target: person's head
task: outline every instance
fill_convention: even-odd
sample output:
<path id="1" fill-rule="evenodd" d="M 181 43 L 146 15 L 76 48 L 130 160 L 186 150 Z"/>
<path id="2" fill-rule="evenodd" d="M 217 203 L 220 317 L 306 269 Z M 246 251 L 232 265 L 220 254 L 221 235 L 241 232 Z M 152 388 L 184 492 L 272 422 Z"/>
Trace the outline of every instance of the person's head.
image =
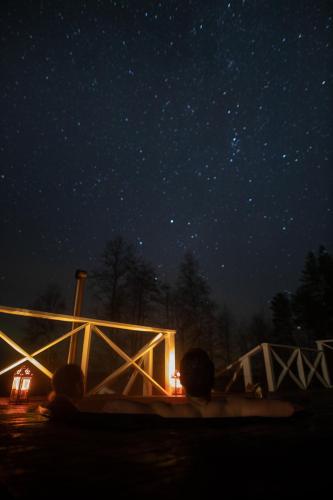
<path id="1" fill-rule="evenodd" d="M 74 398 L 82 398 L 84 390 L 83 378 L 83 374 L 81 369 L 78 365 L 74 364 L 66 364 L 57 369 L 52 378 L 52 385 L 53 389 L 56 394 L 63 394 L 69 397 Z"/>
<path id="2" fill-rule="evenodd" d="M 180 380 L 185 389 L 187 395 L 195 397 L 204 397 L 209 398 L 214 384 L 214 366 L 207 353 L 203 350 L 199 348 L 192 348 L 185 353 L 180 363 Z"/>

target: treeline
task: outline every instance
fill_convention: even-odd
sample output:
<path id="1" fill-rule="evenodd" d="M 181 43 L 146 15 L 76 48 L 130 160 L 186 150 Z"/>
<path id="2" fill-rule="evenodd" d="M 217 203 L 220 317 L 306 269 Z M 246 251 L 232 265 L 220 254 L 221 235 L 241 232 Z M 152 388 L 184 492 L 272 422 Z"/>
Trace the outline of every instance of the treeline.
<path id="1" fill-rule="evenodd" d="M 307 344 L 316 339 L 332 337 L 333 305 L 333 259 L 322 246 L 317 256 L 311 252 L 306 258 L 299 286 L 294 294 L 278 293 L 271 302 L 272 318 L 267 317 L 262 313 L 255 314 L 248 322 L 239 322 L 236 315 L 225 305 L 217 304 L 212 297 L 212 293 L 206 278 L 202 274 L 199 263 L 190 251 L 185 254 L 179 267 L 177 277 L 173 283 L 168 283 L 162 280 L 152 265 L 136 252 L 135 248 L 119 236 L 107 243 L 97 267 L 89 272 L 89 286 L 93 300 L 95 315 L 113 321 L 173 328 L 177 330 L 176 341 L 178 358 L 190 347 L 199 346 L 207 350 L 218 368 L 223 367 L 236 357 L 262 342 L 297 344 Z M 52 285 L 33 303 L 33 308 L 63 313 L 65 306 L 60 286 Z M 30 318 L 26 336 L 31 341 L 35 341 L 42 336 L 50 341 L 53 333 L 46 324 L 51 323 Z M 139 346 L 139 339 L 137 335 L 132 335 L 130 349 L 133 353 Z"/>
<path id="2" fill-rule="evenodd" d="M 304 267 L 300 279 L 300 284 L 294 293 L 289 293 L 281 292 L 275 295 L 271 303 L 273 328 L 274 339 L 278 343 L 295 343 L 303 345 L 308 344 L 312 346 L 313 342 L 320 339 L 333 338 L 333 258 L 322 245 L 318 250 L 318 254 L 311 252 L 306 256 Z"/>

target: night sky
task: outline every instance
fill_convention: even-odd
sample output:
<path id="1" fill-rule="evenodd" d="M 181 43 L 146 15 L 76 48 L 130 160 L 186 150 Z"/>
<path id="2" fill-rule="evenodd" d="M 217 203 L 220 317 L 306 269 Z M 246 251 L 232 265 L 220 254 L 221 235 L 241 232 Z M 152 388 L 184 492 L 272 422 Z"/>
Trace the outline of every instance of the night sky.
<path id="1" fill-rule="evenodd" d="M 296 289 L 306 253 L 322 244 L 331 252 L 333 244 L 332 201 L 333 170 L 332 165 L 332 35 L 333 3 L 319 0 L 237 1 L 61 1 L 1 2 L 0 151 L 0 304 L 27 308 L 50 282 L 58 282 L 72 299 L 75 269 L 93 270 L 108 240 L 121 233 L 155 267 L 160 277 L 172 280 L 186 250 L 193 250 L 217 300 L 228 304 L 239 314 L 259 311 L 279 291 Z"/>

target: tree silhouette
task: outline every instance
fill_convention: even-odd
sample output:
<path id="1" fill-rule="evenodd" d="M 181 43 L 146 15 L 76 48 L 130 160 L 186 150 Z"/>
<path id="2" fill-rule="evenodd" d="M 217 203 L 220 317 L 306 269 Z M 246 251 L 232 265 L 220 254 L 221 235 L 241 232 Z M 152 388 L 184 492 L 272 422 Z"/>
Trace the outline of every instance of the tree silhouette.
<path id="1" fill-rule="evenodd" d="M 274 296 L 271 302 L 272 318 L 273 322 L 272 341 L 279 344 L 288 344 L 286 345 L 294 344 L 293 331 L 294 333 L 294 322 L 293 318 L 292 305 L 290 300 L 287 294 L 280 292 Z"/>
<path id="2" fill-rule="evenodd" d="M 182 354 L 188 347 L 199 346 L 205 347 L 210 353 L 212 350 L 212 338 L 216 320 L 214 315 L 215 305 L 210 296 L 210 289 L 206 281 L 200 273 L 199 264 L 190 252 L 187 252 L 180 266 L 179 272 L 176 284 L 175 297 L 175 310 L 177 333 L 180 351 Z"/>
<path id="3" fill-rule="evenodd" d="M 272 331 L 271 326 L 264 314 L 264 313 L 260 312 L 253 315 L 248 326 L 248 336 L 251 342 L 252 346 L 254 346 L 264 342 L 270 342 L 272 335 Z"/>
<path id="4" fill-rule="evenodd" d="M 173 288 L 169 283 L 165 282 L 159 282 L 158 290 L 158 294 L 156 298 L 159 308 L 158 307 L 159 317 L 159 321 L 161 325 L 167 328 L 175 328 L 175 292 Z"/>
<path id="5" fill-rule="evenodd" d="M 25 331 L 26 335 L 24 340 L 30 347 L 34 347 L 42 340 L 44 345 L 50 342 L 66 329 L 66 327 L 57 321 L 48 320 L 39 318 L 29 317 Z M 57 284 L 54 283 L 49 285 L 46 289 L 32 304 L 32 309 L 42 311 L 58 313 L 63 313 L 66 309 L 66 302 L 61 287 Z M 46 352 L 46 360 L 51 368 L 55 368 L 56 358 L 56 354 L 54 349 L 48 349 Z"/>
<path id="6" fill-rule="evenodd" d="M 214 337 L 214 359 L 216 367 L 224 366 L 229 364 L 232 359 L 232 349 L 233 329 L 235 321 L 233 316 L 230 310 L 227 306 L 223 306 L 219 313 L 217 317 L 216 326 L 216 334 Z"/>
<path id="7" fill-rule="evenodd" d="M 128 311 L 127 317 L 130 321 L 137 324 L 145 324 L 151 315 L 154 302 L 156 302 L 158 293 L 157 276 L 153 266 L 145 262 L 140 256 L 132 260 L 127 276 L 126 283 L 127 307 Z"/>
<path id="8" fill-rule="evenodd" d="M 91 278 L 92 286 L 96 297 L 102 305 L 103 313 L 113 321 L 126 321 L 127 285 L 130 271 L 134 264 L 135 258 L 133 246 L 125 242 L 122 237 L 118 237 L 107 242 L 105 249 L 101 257 L 101 262 L 98 268 L 93 271 Z"/>
<path id="9" fill-rule="evenodd" d="M 312 251 L 308 253 L 302 273 L 301 284 L 297 289 L 293 301 L 293 310 L 298 327 L 298 331 L 303 331 L 309 340 L 315 340 L 332 336 L 333 320 L 333 257 L 326 251 L 325 247 L 320 246 L 317 257 Z"/>

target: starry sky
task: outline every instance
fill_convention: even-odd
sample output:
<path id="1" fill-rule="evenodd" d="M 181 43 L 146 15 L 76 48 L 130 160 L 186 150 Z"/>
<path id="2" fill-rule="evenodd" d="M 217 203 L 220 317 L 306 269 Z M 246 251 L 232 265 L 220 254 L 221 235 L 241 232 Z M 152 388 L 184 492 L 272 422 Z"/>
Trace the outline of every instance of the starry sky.
<path id="1" fill-rule="evenodd" d="M 137 248 L 138 252 L 155 265 L 159 276 L 172 280 L 186 250 L 193 250 L 218 302 L 229 304 L 237 314 L 252 313 L 266 306 L 277 291 L 296 289 L 306 253 L 322 244 L 332 252 L 333 235 L 332 212 L 332 75 L 332 2 L 319 0 L 239 1 L 184 0 L 138 1 L 30 1 L 0 3 L 1 62 L 0 85 L 0 121 L 1 127 L 0 162 L 0 304 L 27 308 L 50 282 L 58 282 L 72 298 L 75 269 L 93 270 L 108 240 L 120 234 Z"/>

